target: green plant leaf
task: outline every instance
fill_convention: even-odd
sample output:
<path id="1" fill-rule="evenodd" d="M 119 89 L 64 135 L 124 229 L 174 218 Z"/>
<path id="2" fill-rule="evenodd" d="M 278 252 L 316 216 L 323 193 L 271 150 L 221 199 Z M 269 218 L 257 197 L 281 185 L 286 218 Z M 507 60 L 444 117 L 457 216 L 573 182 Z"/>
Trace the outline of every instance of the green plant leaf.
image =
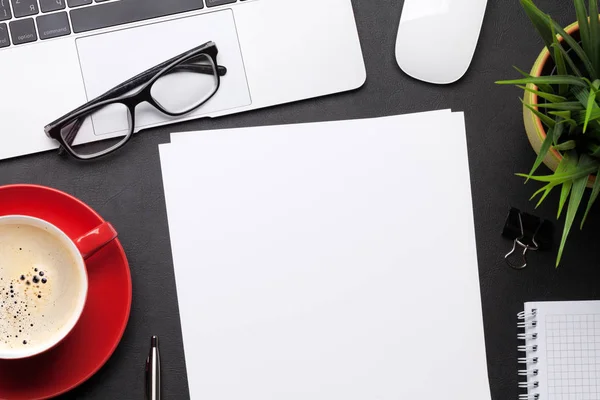
<path id="1" fill-rule="evenodd" d="M 557 125 L 563 125 L 567 122 L 569 124 L 571 128 L 573 128 L 577 127 L 577 124 L 575 120 L 571 118 L 572 114 L 571 115 L 571 111 L 552 111 L 548 112 L 548 114 L 553 116 L 560 117 L 560 119 L 557 123 Z M 559 142 L 555 139 L 555 143 Z"/>
<path id="2" fill-rule="evenodd" d="M 579 112 L 574 112 L 573 115 L 574 120 L 578 126 L 584 124 L 587 118 L 587 114 L 584 110 Z M 590 114 L 589 119 L 589 123 L 595 122 L 594 127 L 598 128 L 600 125 L 597 124 L 599 119 L 600 119 L 600 109 L 594 109 Z"/>
<path id="3" fill-rule="evenodd" d="M 558 151 L 566 151 L 575 149 L 577 145 L 575 141 L 574 140 L 570 140 L 557 145 L 553 146 L 554 149 Z"/>
<path id="4" fill-rule="evenodd" d="M 592 50 L 591 57 L 593 58 L 593 62 L 596 69 L 596 71 L 600 71 L 600 26 L 598 4 L 598 0 L 589 0 L 590 30 L 590 38 Z"/>
<path id="5" fill-rule="evenodd" d="M 588 73 L 592 80 L 596 80 L 598 77 L 595 69 L 586 53 L 573 37 L 566 33 L 562 27 L 555 21 L 550 18 L 548 19 L 554 28 L 558 33 L 577 55 L 584 65 Z"/>
<path id="6" fill-rule="evenodd" d="M 578 76 L 578 77 L 582 77 L 583 75 L 570 56 L 564 48 L 560 45 L 553 44 L 552 47 L 556 50 L 558 50 L 569 65 L 574 74 Z"/>
<path id="7" fill-rule="evenodd" d="M 546 137 L 542 144 L 539 152 L 531 170 L 529 173 L 530 176 L 534 174 L 541 164 L 548 153 L 551 147 L 553 141 L 554 133 L 553 134 L 554 128 L 550 128 L 547 133 Z M 529 181 L 529 177 L 526 181 Z"/>
<path id="8" fill-rule="evenodd" d="M 517 87 L 526 91 L 537 95 L 537 96 L 553 103 L 557 103 L 566 102 L 567 98 L 562 96 L 556 95 L 543 91 L 535 90 L 526 86 L 517 86 Z"/>
<path id="9" fill-rule="evenodd" d="M 559 117 L 564 120 L 567 120 L 572 119 L 572 115 L 571 111 L 551 111 L 547 114 L 553 115 Z"/>
<path id="10" fill-rule="evenodd" d="M 587 78 L 585 77 L 581 77 L 582 80 L 585 81 L 587 85 L 591 88 L 593 85 L 591 81 Z"/>
<path id="11" fill-rule="evenodd" d="M 573 112 L 571 116 L 576 121 L 578 125 L 583 125 L 588 118 L 587 113 L 587 109 L 583 109 L 585 110 L 578 110 L 580 111 L 572 110 Z M 598 119 L 600 116 L 600 108 L 593 108 L 589 116 L 589 121 L 593 121 Z"/>
<path id="12" fill-rule="evenodd" d="M 568 205 L 563 233 L 559 250 L 556 263 L 557 268 L 560 263 L 566 242 L 568 236 L 578 210 L 586 188 L 589 176 L 587 175 L 575 179 L 572 184 L 573 185 Z M 577 169 L 583 169 L 588 167 L 590 162 L 589 158 L 583 155 L 578 164 Z"/>
<path id="13" fill-rule="evenodd" d="M 588 101 L 586 109 L 586 115 L 583 130 L 584 134 L 587 130 L 587 127 L 591 117 L 592 111 L 593 113 L 594 108 L 598 108 L 595 101 L 596 97 L 596 90 L 592 89 L 588 97 Z"/>
<path id="14" fill-rule="evenodd" d="M 600 167 L 599 167 L 597 172 L 596 173 L 596 177 L 592 190 L 592 192 L 588 201 L 587 207 L 583 218 L 580 225 L 580 229 L 583 229 L 583 227 L 593 204 L 596 202 L 598 195 L 600 192 Z"/>
<path id="15" fill-rule="evenodd" d="M 596 158 L 600 158 L 600 146 L 596 144 L 592 143 L 589 143 L 587 146 L 590 156 Z"/>
<path id="16" fill-rule="evenodd" d="M 566 102 L 558 103 L 540 103 L 536 105 L 538 108 L 553 109 L 565 111 L 577 111 L 586 110 L 578 101 L 570 102 Z"/>
<path id="17" fill-rule="evenodd" d="M 588 99 L 588 91 L 583 89 L 579 87 L 573 87 L 575 88 L 571 88 L 571 92 L 584 107 L 587 107 Z"/>
<path id="18" fill-rule="evenodd" d="M 591 102 L 592 107 L 592 111 L 588 114 L 587 110 L 590 105 L 590 92 L 587 91 L 580 88 L 572 88 L 571 91 L 575 96 L 580 103 L 586 107 L 586 112 L 574 112 L 571 117 L 575 120 L 578 125 L 584 124 L 587 120 L 589 124 L 590 122 L 594 121 L 593 123 L 595 128 L 600 128 L 600 123 L 596 120 L 600 120 L 600 108 L 595 102 Z"/>
<path id="19" fill-rule="evenodd" d="M 529 178 L 536 181 L 543 182 L 547 182 L 552 183 L 561 184 L 569 180 L 574 180 L 579 178 L 583 176 L 586 176 L 595 172 L 595 168 L 593 167 L 583 167 L 572 171 L 560 173 L 554 173 L 553 175 L 539 176 L 530 175 L 524 174 L 518 174 L 516 175 L 525 178 Z"/>
<path id="20" fill-rule="evenodd" d="M 563 183 L 561 189 L 561 193 L 557 215 L 557 219 L 559 219 L 562 213 L 565 204 L 571 191 L 573 183 L 573 180 L 569 179 Z M 576 152 L 569 152 L 564 155 L 565 162 L 564 169 L 564 173 L 568 173 L 576 170 L 578 159 Z"/>
<path id="21" fill-rule="evenodd" d="M 544 84 L 540 83 L 539 83 L 535 85 L 543 91 L 547 93 L 554 93 L 554 90 L 551 85 Z M 522 75 L 527 78 L 532 78 L 533 76 L 515 66 L 513 68 Z"/>
<path id="22" fill-rule="evenodd" d="M 537 116 L 540 118 L 540 119 L 547 127 L 552 128 L 556 125 L 555 121 L 551 118 L 545 114 L 537 110 L 533 107 L 530 105 L 526 103 L 521 99 L 521 101 L 524 105 L 526 107 L 530 110 Z"/>
<path id="23" fill-rule="evenodd" d="M 573 182 L 574 181 L 568 181 L 563 183 L 561 189 L 561 193 L 559 202 L 559 206 L 557 215 L 557 219 L 561 217 L 562 211 L 570 193 L 572 188 Z"/>
<path id="24" fill-rule="evenodd" d="M 554 59 L 557 69 L 558 75 L 568 75 L 568 74 L 565 62 L 565 58 L 567 58 L 572 62 L 569 56 L 564 50 L 560 44 L 557 37 L 556 32 L 552 26 L 552 34 L 553 42 L 552 46 L 554 51 Z M 569 88 L 568 85 L 562 84 L 559 87 L 559 94 L 564 96 L 568 92 Z"/>
<path id="25" fill-rule="evenodd" d="M 532 0 L 520 0 L 522 6 L 525 12 L 540 35 L 546 46 L 549 48 L 553 41 L 551 26 L 548 15 L 544 13 L 534 4 Z"/>
<path id="26" fill-rule="evenodd" d="M 541 83 L 542 84 L 556 84 L 554 85 L 564 84 L 577 86 L 589 88 L 589 84 L 582 79 L 569 75 L 553 75 L 551 76 L 530 77 L 526 78 L 513 80 L 507 80 L 497 81 L 496 84 L 503 85 L 514 85 L 533 84 L 537 85 Z"/>
<path id="27" fill-rule="evenodd" d="M 583 0 L 574 0 L 576 14 L 579 25 L 580 36 L 583 48 L 586 54 L 590 55 L 592 54 L 590 34 L 590 30 L 587 11 Z"/>
<path id="28" fill-rule="evenodd" d="M 534 193 L 530 200 L 531 200 L 541 193 L 544 192 L 540 199 L 535 207 L 538 208 L 550 193 L 554 187 L 558 185 L 557 183 L 548 183 L 540 189 Z M 559 163 L 555 173 L 559 174 L 563 172 L 567 163 L 566 161 L 566 157 L 563 157 Z"/>
<path id="29" fill-rule="evenodd" d="M 539 200 L 535 207 L 537 209 L 551 192 L 552 190 L 556 185 L 554 185 L 550 183 L 548 183 L 540 189 L 534 193 L 530 200 L 534 198 L 539 194 L 543 192 L 543 194 Z"/>
<path id="30" fill-rule="evenodd" d="M 560 122 L 556 124 L 553 131 L 553 143 L 555 144 L 559 143 L 559 141 L 564 131 L 564 124 Z M 568 121 L 566 118 L 564 121 Z"/>
<path id="31" fill-rule="evenodd" d="M 587 181 L 587 177 L 581 177 L 573 183 L 573 187 L 569 202 L 565 224 L 556 263 L 556 267 L 558 267 L 562 258 L 567 239 L 576 214 L 582 199 L 586 187 Z"/>

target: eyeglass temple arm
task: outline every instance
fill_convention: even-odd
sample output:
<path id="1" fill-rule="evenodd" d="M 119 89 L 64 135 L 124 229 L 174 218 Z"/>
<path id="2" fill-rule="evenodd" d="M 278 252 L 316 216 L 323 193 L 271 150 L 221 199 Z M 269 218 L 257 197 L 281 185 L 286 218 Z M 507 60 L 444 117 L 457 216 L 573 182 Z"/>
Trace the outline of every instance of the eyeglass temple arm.
<path id="1" fill-rule="evenodd" d="M 161 68 L 157 68 L 155 67 L 132 78 L 113 88 L 87 103 L 84 107 L 88 107 L 109 98 L 122 95 L 147 82 L 154 77 L 156 73 L 160 71 Z M 213 74 L 213 70 L 212 66 L 192 63 L 186 63 L 175 67 L 174 70 L 178 69 L 189 70 L 199 73 L 208 74 Z M 217 72 L 221 77 L 227 74 L 227 68 L 219 65 L 217 68 Z"/>
<path id="2" fill-rule="evenodd" d="M 213 67 L 210 65 L 189 63 L 185 63 L 177 66 L 173 68 L 172 72 L 177 72 L 180 70 L 188 71 L 205 74 L 210 75 L 208 74 L 213 74 Z M 217 68 L 217 74 L 220 76 L 224 76 L 227 72 L 227 68 L 219 65 Z"/>

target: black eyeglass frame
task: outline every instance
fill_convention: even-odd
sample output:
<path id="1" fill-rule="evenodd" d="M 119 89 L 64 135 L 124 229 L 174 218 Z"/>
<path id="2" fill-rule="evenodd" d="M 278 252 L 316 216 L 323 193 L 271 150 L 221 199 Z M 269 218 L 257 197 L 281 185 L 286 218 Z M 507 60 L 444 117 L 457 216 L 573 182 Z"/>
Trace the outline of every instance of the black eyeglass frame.
<path id="1" fill-rule="evenodd" d="M 135 76 L 47 125 L 44 130 L 48 137 L 58 141 L 62 149 L 66 150 L 70 155 L 79 160 L 86 160 L 95 159 L 113 152 L 124 146 L 131 138 L 135 130 L 135 109 L 140 103 L 147 102 L 166 115 L 176 117 L 191 113 L 203 105 L 217 93 L 220 86 L 220 77 L 227 73 L 227 69 L 223 66 L 219 66 L 217 62 L 218 48 L 214 42 L 210 41 L 172 58 Z M 71 125 L 70 133 L 75 132 L 75 136 L 86 118 L 91 114 L 101 108 L 113 104 L 123 104 L 128 108 L 131 119 L 129 131 L 126 137 L 119 143 L 105 150 L 90 156 L 78 155 L 71 147 L 71 143 L 67 143 L 61 134 L 62 130 Z M 154 83 L 167 73 L 178 68 L 192 70 L 202 73 L 213 73 L 216 69 L 216 86 L 213 92 L 201 102 L 190 109 L 180 112 L 172 112 L 166 109 L 152 97 L 151 90 Z M 201 55 L 208 56 L 213 65 L 186 64 L 186 62 L 192 62 Z M 127 94 L 138 86 L 140 88 L 133 93 Z"/>

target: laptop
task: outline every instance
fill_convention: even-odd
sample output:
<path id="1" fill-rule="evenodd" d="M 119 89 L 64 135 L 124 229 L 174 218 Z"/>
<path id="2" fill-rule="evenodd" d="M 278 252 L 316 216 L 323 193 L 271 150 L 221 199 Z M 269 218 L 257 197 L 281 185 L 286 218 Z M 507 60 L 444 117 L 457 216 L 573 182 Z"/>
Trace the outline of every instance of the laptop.
<path id="1" fill-rule="evenodd" d="M 359 88 L 367 78 L 352 7 L 350 0 L 323 0 L 313 3 L 297 0 L 0 0 L 0 138 L 0 160 L 53 149 L 58 144 L 45 136 L 43 128 L 48 123 L 142 71 L 208 41 L 212 41 L 219 47 L 218 63 L 227 67 L 227 74 L 222 77 L 220 89 L 210 101 L 193 113 L 174 119 L 143 105 L 136 110 L 136 131 L 148 128 L 201 117 L 217 117 Z M 109 125 L 89 124 L 79 134 L 86 143 L 119 135 Z"/>

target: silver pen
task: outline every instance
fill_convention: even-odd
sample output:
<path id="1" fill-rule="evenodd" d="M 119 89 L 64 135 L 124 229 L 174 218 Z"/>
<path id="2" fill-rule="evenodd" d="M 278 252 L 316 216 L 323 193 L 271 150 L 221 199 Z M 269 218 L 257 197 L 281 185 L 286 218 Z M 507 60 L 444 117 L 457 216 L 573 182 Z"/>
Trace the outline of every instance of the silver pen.
<path id="1" fill-rule="evenodd" d="M 160 357 L 158 340 L 158 336 L 151 336 L 151 345 L 149 354 L 146 363 L 146 400 L 161 400 L 160 363 Z"/>

